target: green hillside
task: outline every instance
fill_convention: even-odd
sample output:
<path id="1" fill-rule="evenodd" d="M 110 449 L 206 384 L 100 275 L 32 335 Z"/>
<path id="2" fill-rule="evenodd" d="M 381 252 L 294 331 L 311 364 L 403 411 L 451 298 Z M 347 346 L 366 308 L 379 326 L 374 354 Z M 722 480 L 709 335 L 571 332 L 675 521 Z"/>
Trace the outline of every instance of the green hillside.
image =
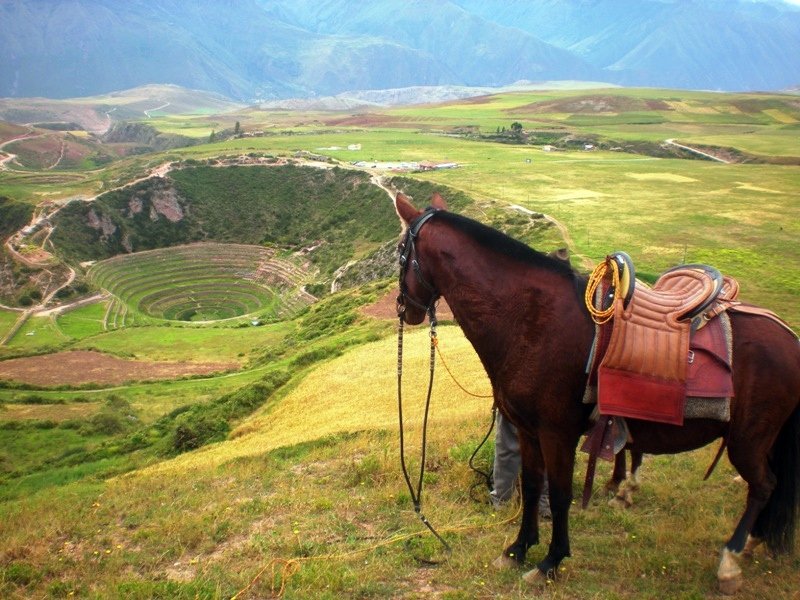
<path id="1" fill-rule="evenodd" d="M 609 469 L 602 464 L 589 510 L 572 510 L 572 551 L 558 582 L 542 592 L 524 587 L 517 572 L 496 572 L 490 565 L 517 530 L 516 509 L 491 510 L 466 463 L 488 427 L 490 400 L 466 396 L 438 362 L 432 403 L 424 511 L 455 549 L 448 559 L 416 518 L 398 464 L 395 288 L 399 223 L 385 188 L 405 191 L 422 207 L 435 190 L 458 212 L 503 230 L 543 252 L 567 245 L 574 267 L 585 272 L 612 250 L 626 250 L 645 279 L 681 262 L 707 262 L 740 279 L 742 299 L 774 309 L 796 328 L 800 325 L 800 217 L 796 98 L 781 94 L 722 94 L 651 89 L 508 93 L 440 104 L 339 112 L 244 109 L 233 114 L 151 115 L 142 121 L 157 130 L 204 132 L 192 147 L 116 158 L 101 168 L 76 161 L 63 169 L 7 164 L 0 181 L 0 224 L 10 235 L 37 215 L 48 216 L 14 247 L 36 268 L 11 257 L 0 268 L 4 302 L 11 306 L 24 290 L 32 308 L 72 266 L 76 279 L 47 306 L 55 311 L 0 310 L 0 352 L 0 596 L 11 598 L 327 598 L 577 598 L 712 597 L 719 551 L 741 510 L 745 491 L 724 459 L 708 482 L 701 481 L 717 447 L 677 456 L 646 457 L 642 490 L 630 512 L 611 512 L 599 487 Z M 406 331 L 404 385 L 412 466 L 418 462 L 421 409 L 429 369 L 427 329 Z M 800 559 L 757 554 L 745 570 L 744 600 L 793 596 Z M 477 394 L 489 393 L 482 366 L 455 323 L 440 327 L 440 351 L 459 383 Z M 456 163 L 455 168 L 399 172 L 386 166 L 403 162 Z M 246 135 L 208 142 L 209 133 L 237 122 Z M 726 163 L 669 148 L 668 139 L 719 155 Z M 491 458 L 491 441 L 476 457 L 485 470 Z M 73 358 L 80 351 L 80 367 L 61 368 Z M 531 550 L 531 561 L 546 553 L 541 544 Z M 25 131 L 0 128 L 0 135 L 15 136 Z M 579 454 L 576 487 L 586 463 Z"/>
<path id="2" fill-rule="evenodd" d="M 309 257 L 326 276 L 357 253 L 378 245 L 395 235 L 396 221 L 385 193 L 371 184 L 365 174 L 336 168 L 328 170 L 288 165 L 269 167 L 193 167 L 172 171 L 167 178 L 144 182 L 102 195 L 94 203 L 73 202 L 60 211 L 54 219 L 56 227 L 52 240 L 59 253 L 72 262 L 102 259 L 120 254 L 201 241 L 267 245 L 294 251 L 306 249 Z"/>

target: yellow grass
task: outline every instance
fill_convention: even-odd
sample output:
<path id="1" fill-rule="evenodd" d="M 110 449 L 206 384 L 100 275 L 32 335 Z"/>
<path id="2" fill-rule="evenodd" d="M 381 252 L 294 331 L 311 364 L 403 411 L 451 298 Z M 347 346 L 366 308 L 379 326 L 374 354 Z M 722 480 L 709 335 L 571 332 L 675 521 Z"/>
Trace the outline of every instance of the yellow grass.
<path id="1" fill-rule="evenodd" d="M 783 194 L 784 192 L 756 186 L 750 183 L 746 182 L 735 182 L 737 185 L 737 189 L 749 191 L 760 192 L 772 194 Z"/>
<path id="2" fill-rule="evenodd" d="M 276 448 L 322 438 L 338 433 L 397 428 L 398 423 L 397 408 L 397 383 L 396 338 L 391 337 L 352 350 L 312 371 L 292 392 L 273 407 L 269 403 L 232 433 L 232 439 L 154 466 L 149 470 L 181 470 L 201 465 L 218 465 L 236 458 L 259 455 Z M 421 423 L 429 372 L 428 359 L 430 348 L 427 329 L 415 328 L 407 331 L 405 336 L 403 389 L 405 422 L 411 433 L 412 444 L 416 441 Z M 438 358 L 430 414 L 431 427 L 437 422 L 458 422 L 467 417 L 489 414 L 492 398 L 474 398 L 457 388 Z M 440 350 L 447 364 L 463 386 L 475 394 L 491 394 L 491 388 L 482 366 L 472 347 L 457 326 L 446 326 L 439 329 Z"/>
<path id="3" fill-rule="evenodd" d="M 675 110 L 680 112 L 698 114 L 714 114 L 718 112 L 715 108 L 708 106 L 704 106 L 698 105 L 692 102 L 682 101 L 665 101 L 669 106 Z"/>
<path id="4" fill-rule="evenodd" d="M 553 189 L 554 199 L 557 201 L 580 200 L 585 199 L 597 199 L 607 195 L 593 190 L 583 189 L 563 190 Z"/>
<path id="5" fill-rule="evenodd" d="M 641 181 L 659 181 L 681 183 L 695 182 L 698 180 L 693 178 L 675 174 L 673 173 L 626 173 L 626 176 Z"/>
<path id="6" fill-rule="evenodd" d="M 789 124 L 797 123 L 798 120 L 782 111 L 779 109 L 768 109 L 763 111 L 764 113 L 780 123 Z"/>
<path id="7" fill-rule="evenodd" d="M 44 404 L 7 404 L 0 407 L 0 420 L 41 420 L 60 421 L 86 418 L 98 411 L 100 405 L 96 403 L 81 403 L 77 404 L 60 405 Z"/>

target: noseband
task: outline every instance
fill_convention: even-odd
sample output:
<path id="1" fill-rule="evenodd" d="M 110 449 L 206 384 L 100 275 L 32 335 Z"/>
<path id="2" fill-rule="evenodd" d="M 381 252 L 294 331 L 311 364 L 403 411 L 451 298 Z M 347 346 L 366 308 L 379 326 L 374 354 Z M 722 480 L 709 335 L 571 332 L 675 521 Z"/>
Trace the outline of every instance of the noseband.
<path id="1" fill-rule="evenodd" d="M 435 304 L 440 295 L 434 286 L 425 279 L 421 270 L 415 245 L 415 241 L 421 229 L 440 209 L 429 207 L 409 224 L 404 238 L 400 245 L 399 266 L 400 264 L 399 287 L 400 293 L 397 299 L 397 314 L 403 320 L 406 302 L 426 312 L 431 322 L 435 322 Z M 410 296 L 404 279 L 410 265 L 413 270 L 418 282 L 431 293 L 430 299 L 426 305 Z"/>

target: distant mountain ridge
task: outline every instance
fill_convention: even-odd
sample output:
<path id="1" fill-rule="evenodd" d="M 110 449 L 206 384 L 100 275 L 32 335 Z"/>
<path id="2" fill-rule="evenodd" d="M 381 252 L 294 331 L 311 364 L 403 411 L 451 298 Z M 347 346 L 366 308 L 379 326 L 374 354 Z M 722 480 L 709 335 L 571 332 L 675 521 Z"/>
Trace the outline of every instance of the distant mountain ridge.
<path id="1" fill-rule="evenodd" d="M 371 0 L 363 3 L 350 0 L 132 0 L 122 3 L 115 0 L 6 0 L 0 4 L 0 46 L 5 54 L 0 66 L 0 97 L 83 97 L 150 84 L 170 84 L 217 93 L 241 101 L 334 96 L 347 91 L 432 86 L 498 87 L 520 80 L 585 80 L 627 85 L 730 90 L 780 90 L 800 83 L 800 9 L 778 0 L 543 0 L 532 2 L 496 0 Z"/>

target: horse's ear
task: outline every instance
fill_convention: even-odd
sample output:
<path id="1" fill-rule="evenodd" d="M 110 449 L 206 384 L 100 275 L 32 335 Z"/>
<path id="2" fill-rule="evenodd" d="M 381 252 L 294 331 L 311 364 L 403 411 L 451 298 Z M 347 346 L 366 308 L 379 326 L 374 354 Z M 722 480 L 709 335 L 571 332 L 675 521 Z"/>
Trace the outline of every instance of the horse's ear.
<path id="1" fill-rule="evenodd" d="M 410 223 L 415 218 L 419 215 L 420 211 L 415 208 L 404 194 L 398 193 L 394 202 L 396 211 L 401 220 L 406 224 Z"/>
<path id="2" fill-rule="evenodd" d="M 569 265 L 571 265 L 569 250 L 567 247 L 563 247 L 548 253 L 550 257 L 561 261 Z"/>
<path id="3" fill-rule="evenodd" d="M 437 209 L 443 210 L 447 210 L 447 204 L 445 200 L 441 196 L 437 191 L 432 195 L 431 202 L 431 206 Z"/>

